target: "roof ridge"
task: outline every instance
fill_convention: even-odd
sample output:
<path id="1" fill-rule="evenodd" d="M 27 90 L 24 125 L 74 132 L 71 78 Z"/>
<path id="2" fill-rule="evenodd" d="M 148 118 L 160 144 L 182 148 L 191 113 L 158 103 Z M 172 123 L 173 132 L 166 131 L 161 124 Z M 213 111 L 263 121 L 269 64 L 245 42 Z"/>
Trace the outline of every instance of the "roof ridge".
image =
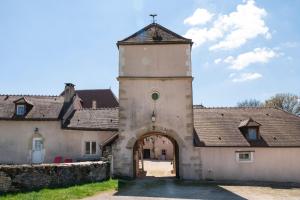
<path id="1" fill-rule="evenodd" d="M 82 108 L 77 110 L 117 110 L 120 108 L 118 107 L 103 107 L 101 108 Z"/>
<path id="2" fill-rule="evenodd" d="M 289 112 L 288 111 L 281 109 L 283 108 L 275 107 L 271 107 L 274 109 L 285 112 L 286 113 L 295 117 L 300 118 L 300 116 L 297 115 Z"/>
<path id="3" fill-rule="evenodd" d="M 134 33 L 127 37 L 117 42 L 117 46 L 122 43 L 126 43 L 126 41 L 137 36 L 147 30 L 153 26 L 155 26 L 169 34 L 182 40 L 181 42 L 188 43 L 192 44 L 193 43 L 191 39 L 187 38 L 184 37 L 165 27 L 160 24 L 156 23 L 150 23 Z M 177 42 L 179 42 L 178 40 Z"/>
<path id="4" fill-rule="evenodd" d="M 192 106 L 194 107 L 192 108 L 204 108 L 206 107 L 201 104 L 196 104 Z"/>
<path id="5" fill-rule="evenodd" d="M 193 41 L 191 39 L 187 38 L 186 38 L 182 36 L 167 28 L 161 25 L 161 24 L 156 23 L 153 25 L 156 25 L 165 31 L 170 34 L 172 34 L 184 40 L 189 41 Z"/>
<path id="6" fill-rule="evenodd" d="M 109 88 L 107 89 L 81 89 L 77 90 L 76 88 L 75 92 L 78 91 L 89 91 L 102 90 L 110 90 L 111 92 L 111 89 Z"/>
<path id="7" fill-rule="evenodd" d="M 211 107 L 201 107 L 201 105 L 193 105 L 194 108 L 205 109 L 276 109 L 273 107 L 268 107 L 270 106 L 266 107 L 265 106 L 259 107 L 241 107 L 227 106 Z"/>

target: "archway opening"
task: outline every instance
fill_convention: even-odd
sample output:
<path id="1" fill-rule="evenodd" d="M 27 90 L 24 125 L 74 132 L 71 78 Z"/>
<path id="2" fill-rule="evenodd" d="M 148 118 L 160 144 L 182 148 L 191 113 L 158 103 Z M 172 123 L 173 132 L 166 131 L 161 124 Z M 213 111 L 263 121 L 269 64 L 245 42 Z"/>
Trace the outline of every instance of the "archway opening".
<path id="1" fill-rule="evenodd" d="M 139 138 L 136 142 L 133 149 L 133 162 L 134 176 L 140 178 L 170 178 L 175 177 L 179 178 L 179 150 L 178 145 L 175 139 L 171 137 L 161 133 L 157 132 L 151 132 L 153 133 L 148 133 Z"/>

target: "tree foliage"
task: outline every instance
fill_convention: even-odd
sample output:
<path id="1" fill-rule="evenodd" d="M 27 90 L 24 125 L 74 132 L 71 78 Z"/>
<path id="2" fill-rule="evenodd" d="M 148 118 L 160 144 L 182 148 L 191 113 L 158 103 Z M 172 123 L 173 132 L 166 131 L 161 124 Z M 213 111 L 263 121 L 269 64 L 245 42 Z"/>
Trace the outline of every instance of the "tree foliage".
<path id="1" fill-rule="evenodd" d="M 265 101 L 265 106 L 269 107 L 273 107 L 281 109 L 293 114 L 300 116 L 300 96 L 288 93 L 279 93 L 281 94 L 277 94 L 269 99 Z"/>
<path id="2" fill-rule="evenodd" d="M 236 104 L 238 105 L 236 106 L 241 107 L 260 107 L 264 105 L 258 100 L 254 99 L 248 99 L 250 100 L 245 100 Z"/>
<path id="3" fill-rule="evenodd" d="M 293 114 L 300 116 L 300 96 L 294 94 L 286 93 L 280 93 L 273 96 L 268 99 L 263 103 L 255 99 L 244 100 L 244 101 L 237 103 L 237 106 L 240 107 L 260 107 L 264 106 L 267 107 L 271 107 L 278 108 Z"/>

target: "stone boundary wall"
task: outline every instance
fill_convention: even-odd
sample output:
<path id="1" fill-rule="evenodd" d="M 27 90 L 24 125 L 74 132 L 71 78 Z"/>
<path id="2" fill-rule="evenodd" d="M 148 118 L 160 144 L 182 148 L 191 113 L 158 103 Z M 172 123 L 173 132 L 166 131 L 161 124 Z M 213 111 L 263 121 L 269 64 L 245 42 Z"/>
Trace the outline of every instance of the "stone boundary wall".
<path id="1" fill-rule="evenodd" d="M 106 180 L 110 178 L 110 166 L 109 162 L 97 161 L 99 162 L 83 162 L 75 163 L 53 164 L 27 165 L 0 165 L 0 193 L 8 192 L 25 191 L 35 190 L 43 188 L 49 188 L 69 186 L 79 184 L 91 182 L 96 182 Z"/>

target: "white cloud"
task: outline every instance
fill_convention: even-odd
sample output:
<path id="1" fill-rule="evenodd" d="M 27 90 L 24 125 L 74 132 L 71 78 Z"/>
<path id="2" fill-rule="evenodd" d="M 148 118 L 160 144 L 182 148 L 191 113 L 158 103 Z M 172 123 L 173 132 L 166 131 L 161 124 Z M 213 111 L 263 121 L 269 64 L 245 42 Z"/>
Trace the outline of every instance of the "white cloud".
<path id="1" fill-rule="evenodd" d="M 232 12 L 227 15 L 221 15 L 215 20 L 210 28 L 201 28 L 193 27 L 186 32 L 185 37 L 191 38 L 195 43 L 194 47 L 197 47 L 204 43 L 208 41 L 214 41 L 220 39 L 218 42 L 210 47 L 210 50 L 225 50 L 238 48 L 244 44 L 249 40 L 255 38 L 259 36 L 263 36 L 267 39 L 271 39 L 271 35 L 269 29 L 265 24 L 264 18 L 267 14 L 265 9 L 257 7 L 254 0 L 247 0 L 244 4 L 240 4 L 236 7 L 236 11 Z"/>
<path id="2" fill-rule="evenodd" d="M 271 36 L 268 28 L 265 24 L 263 19 L 267 14 L 265 9 L 257 7 L 254 0 L 249 0 L 244 4 L 238 5 L 235 12 L 233 12 L 227 15 L 220 16 L 218 20 L 215 22 L 215 26 L 221 29 L 227 33 L 224 39 L 215 45 L 211 46 L 210 50 L 224 49 L 222 50 L 233 49 L 239 47 L 244 44 L 250 39 L 254 38 L 260 35 L 266 36 L 264 37 L 270 40 Z"/>
<path id="3" fill-rule="evenodd" d="M 233 82 L 243 82 L 252 80 L 256 80 L 257 79 L 262 78 L 262 74 L 256 73 L 243 73 L 241 74 L 237 77 L 232 79 Z M 230 78 L 232 78 L 231 74 L 232 76 L 232 74 L 231 73 Z M 235 74 L 233 75 L 234 77 L 235 75 Z"/>
<path id="4" fill-rule="evenodd" d="M 184 37 L 192 39 L 194 43 L 194 47 L 195 47 L 199 46 L 208 41 L 213 41 L 223 36 L 223 34 L 220 30 L 211 28 L 212 29 L 202 28 L 192 27 L 194 28 L 190 28 L 184 36 Z"/>
<path id="5" fill-rule="evenodd" d="M 220 58 L 218 58 L 214 60 L 215 65 L 216 64 L 220 64 L 218 63 L 222 62 L 222 59 Z"/>
<path id="6" fill-rule="evenodd" d="M 205 24 L 211 20 L 214 15 L 215 14 L 211 13 L 205 9 L 199 8 L 197 9 L 196 9 L 192 16 L 189 17 L 184 20 L 184 24 L 188 24 L 193 26 L 194 25 Z"/>
<path id="7" fill-rule="evenodd" d="M 229 56 L 222 61 L 230 64 L 230 68 L 233 69 L 237 70 L 241 70 L 245 68 L 251 64 L 256 63 L 265 63 L 269 62 L 270 59 L 275 57 L 279 55 L 278 53 L 271 49 L 267 48 L 257 48 L 252 51 L 241 54 L 236 57 Z"/>
<path id="8" fill-rule="evenodd" d="M 226 63 L 230 63 L 234 61 L 234 57 L 233 56 L 229 56 L 227 57 L 222 61 Z"/>

